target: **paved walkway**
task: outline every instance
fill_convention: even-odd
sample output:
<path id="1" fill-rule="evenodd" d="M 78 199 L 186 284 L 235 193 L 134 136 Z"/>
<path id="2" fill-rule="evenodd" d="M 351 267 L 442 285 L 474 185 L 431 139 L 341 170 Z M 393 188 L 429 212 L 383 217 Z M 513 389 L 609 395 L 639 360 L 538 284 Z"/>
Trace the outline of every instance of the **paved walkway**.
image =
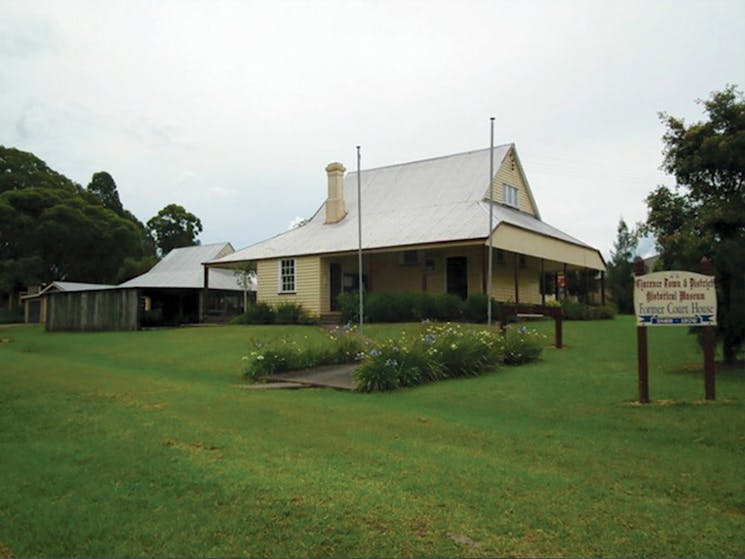
<path id="1" fill-rule="evenodd" d="M 353 374 L 359 365 L 355 363 L 349 364 L 326 366 L 306 370 L 286 372 L 265 377 L 270 383 L 294 384 L 306 386 L 325 387 L 351 391 L 355 390 L 355 386 Z"/>

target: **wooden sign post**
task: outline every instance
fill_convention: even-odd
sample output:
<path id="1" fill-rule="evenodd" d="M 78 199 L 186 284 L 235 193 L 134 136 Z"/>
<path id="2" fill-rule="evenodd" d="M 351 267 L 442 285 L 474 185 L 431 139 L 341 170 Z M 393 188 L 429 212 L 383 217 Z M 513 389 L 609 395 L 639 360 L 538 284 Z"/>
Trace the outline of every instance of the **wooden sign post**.
<path id="1" fill-rule="evenodd" d="M 715 362 L 714 358 L 715 338 L 715 326 L 709 325 L 704 327 L 704 364 L 705 386 L 705 400 L 715 400 Z M 708 259 L 704 257 L 701 262 L 702 273 L 706 275 L 711 275 L 711 265 Z"/>
<path id="2" fill-rule="evenodd" d="M 637 324 L 637 357 L 638 379 L 639 402 L 643 404 L 649 403 L 648 368 L 648 354 L 647 331 L 645 326 Z M 645 272 L 643 260 L 638 256 L 634 262 L 634 274 L 637 278 L 644 275 Z"/>
<path id="3" fill-rule="evenodd" d="M 683 326 L 704 327 L 704 349 L 705 399 L 715 400 L 714 331 L 716 324 L 717 301 L 714 277 L 710 275 L 711 270 L 709 260 L 704 257 L 701 262 L 703 274 L 685 271 L 668 271 L 645 274 L 643 261 L 638 256 L 634 262 L 634 304 L 637 321 L 639 403 L 649 403 L 647 343 L 647 326 Z"/>

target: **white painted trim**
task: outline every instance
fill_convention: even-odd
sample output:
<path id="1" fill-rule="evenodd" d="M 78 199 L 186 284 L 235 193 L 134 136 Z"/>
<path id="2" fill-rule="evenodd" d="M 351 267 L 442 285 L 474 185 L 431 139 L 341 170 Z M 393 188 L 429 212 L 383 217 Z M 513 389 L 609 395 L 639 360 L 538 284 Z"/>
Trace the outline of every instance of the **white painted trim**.
<path id="1" fill-rule="evenodd" d="M 292 257 L 293 258 L 282 258 L 278 259 L 278 279 L 277 294 L 296 294 L 297 290 L 297 262 L 296 258 Z M 294 289 L 290 290 L 284 290 L 283 285 L 282 262 L 286 261 L 292 261 L 292 271 L 293 285 Z"/>

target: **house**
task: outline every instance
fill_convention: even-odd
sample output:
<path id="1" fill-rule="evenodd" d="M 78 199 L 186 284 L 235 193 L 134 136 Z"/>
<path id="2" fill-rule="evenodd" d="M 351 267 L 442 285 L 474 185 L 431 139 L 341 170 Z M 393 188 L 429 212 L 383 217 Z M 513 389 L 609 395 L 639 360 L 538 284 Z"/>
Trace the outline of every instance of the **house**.
<path id="1" fill-rule="evenodd" d="M 45 323 L 48 331 L 64 330 L 134 330 L 143 327 L 220 321 L 240 313 L 248 296 L 253 300 L 256 287 L 251 276 L 236 274 L 233 270 L 215 269 L 209 271 L 210 290 L 203 289 L 205 274 L 201 262 L 226 256 L 235 251 L 230 242 L 173 249 L 148 272 L 116 286 L 55 282 L 39 293 L 28 297 L 44 298 L 44 313 L 39 312 L 38 320 Z"/>
<path id="2" fill-rule="evenodd" d="M 469 294 L 487 293 L 488 255 L 490 236 L 493 248 L 493 294 L 497 300 L 539 304 L 548 298 L 566 295 L 566 275 L 578 272 L 603 279 L 606 264 L 598 250 L 544 222 L 513 143 L 494 147 L 494 179 L 489 189 L 490 148 L 361 171 L 363 274 L 362 281 L 366 291 L 422 291 L 430 293 L 451 293 L 465 299 Z M 323 315 L 337 311 L 337 294 L 359 286 L 357 251 L 358 243 L 357 172 L 347 172 L 341 162 L 327 165 L 327 199 L 313 216 L 301 226 L 218 259 L 205 262 L 207 268 L 254 265 L 258 280 L 257 300 L 273 304 L 288 301 L 299 303 L 312 314 Z M 489 224 L 490 204 L 493 211 L 493 226 Z"/>

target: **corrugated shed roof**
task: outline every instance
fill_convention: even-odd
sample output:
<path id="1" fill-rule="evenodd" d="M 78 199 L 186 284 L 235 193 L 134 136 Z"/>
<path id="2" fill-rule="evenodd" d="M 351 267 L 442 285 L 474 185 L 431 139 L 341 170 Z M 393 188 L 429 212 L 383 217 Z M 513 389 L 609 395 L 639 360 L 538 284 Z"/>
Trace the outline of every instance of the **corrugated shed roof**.
<path id="1" fill-rule="evenodd" d="M 45 292 L 50 288 L 55 288 L 60 291 L 70 292 L 79 291 L 106 290 L 105 289 L 113 289 L 116 286 L 105 284 L 97 284 L 78 282 L 55 281 L 44 289 Z"/>
<path id="2" fill-rule="evenodd" d="M 21 300 L 29 300 L 53 293 L 62 292 L 97 291 L 102 290 L 115 289 L 117 286 L 105 284 L 98 284 L 78 282 L 58 281 L 54 281 L 35 293 L 31 293 L 21 296 Z"/>
<path id="3" fill-rule="evenodd" d="M 216 244 L 203 245 L 173 249 L 149 271 L 117 286 L 123 288 L 202 288 L 204 279 L 202 263 L 235 252 L 229 242 Z M 228 270 L 211 269 L 209 273 L 209 288 L 223 290 L 242 290 L 233 272 Z"/>
<path id="4" fill-rule="evenodd" d="M 361 172 L 362 212 L 362 249 L 371 249 L 454 241 L 486 239 L 488 235 L 488 220 L 489 148 L 447 156 L 366 170 Z M 357 250 L 357 174 L 355 170 L 345 175 L 344 196 L 347 214 L 339 223 L 325 224 L 325 202 L 306 224 L 211 262 L 218 264 L 249 260 L 351 251 Z M 528 214 L 494 203 L 494 227 L 505 222 L 585 247 L 587 245 Z M 494 148 L 495 173 L 514 144 L 506 144 Z"/>

